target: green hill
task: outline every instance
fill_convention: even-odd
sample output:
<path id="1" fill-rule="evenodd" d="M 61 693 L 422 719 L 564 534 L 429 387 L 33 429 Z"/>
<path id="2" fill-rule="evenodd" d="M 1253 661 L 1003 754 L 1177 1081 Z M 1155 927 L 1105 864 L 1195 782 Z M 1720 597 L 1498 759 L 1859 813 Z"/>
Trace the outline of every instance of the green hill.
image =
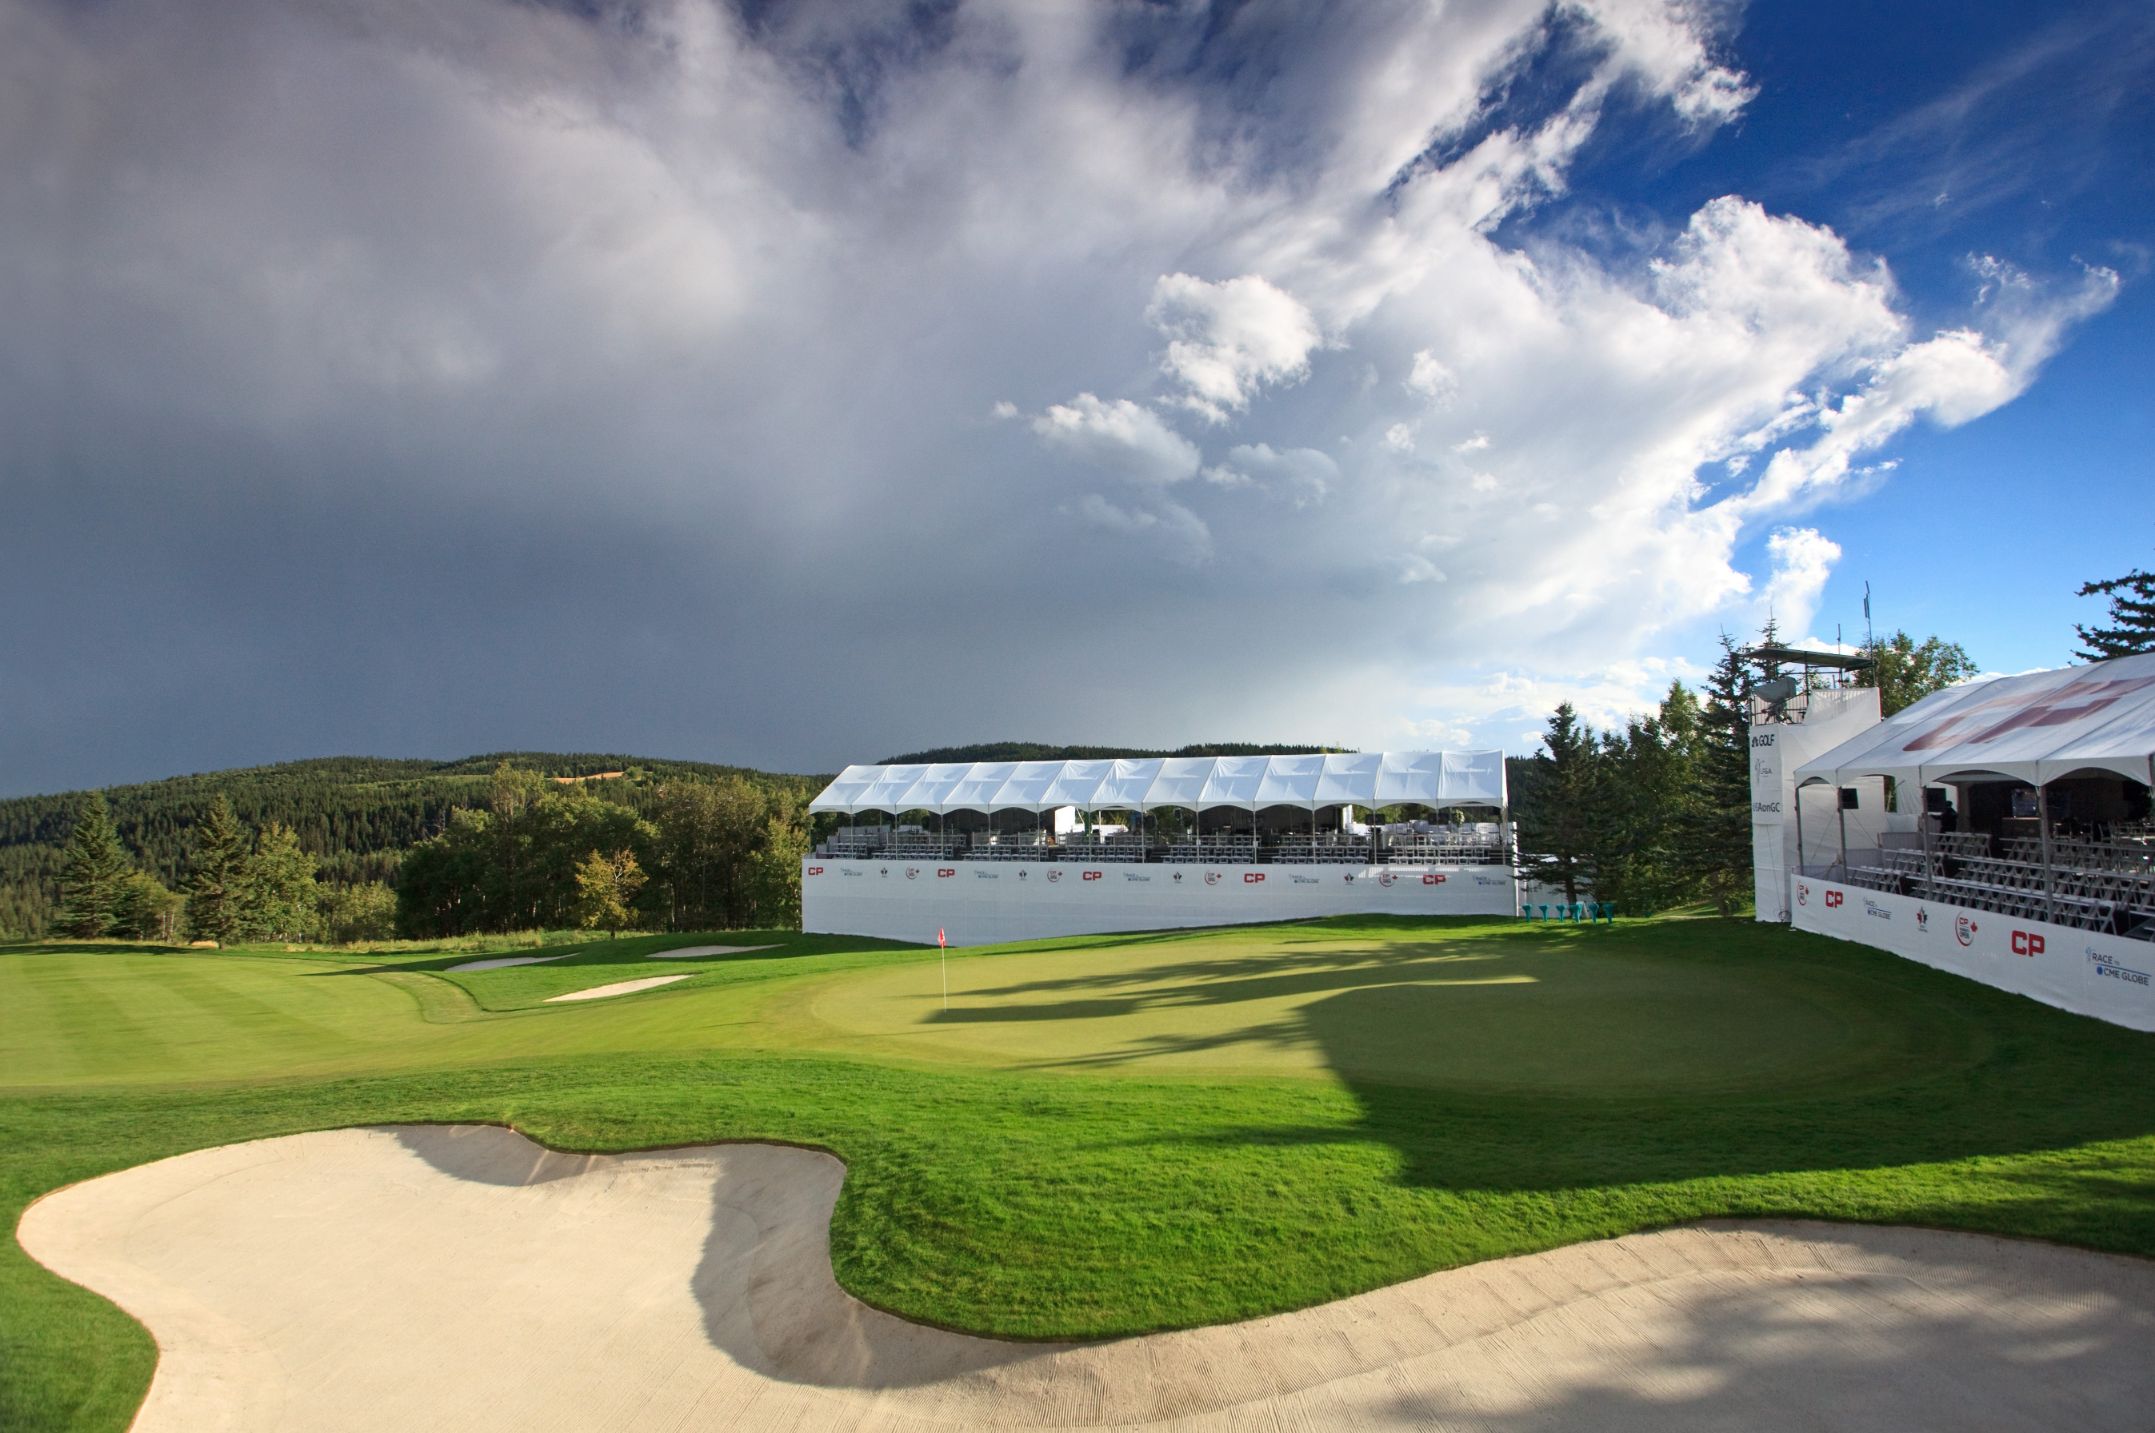
<path id="1" fill-rule="evenodd" d="M 1317 754 L 1343 752 L 1351 748 L 1302 744 L 1199 743 L 1172 750 L 1154 750 L 1125 747 L 1070 745 L 1007 741 L 978 743 L 930 749 L 884 758 L 883 765 L 952 763 L 982 761 L 1025 761 L 1228 756 L 1271 754 Z"/>
<path id="2" fill-rule="evenodd" d="M 320 879 L 335 884 L 392 880 L 403 850 L 442 828 L 451 809 L 484 803 L 490 772 L 502 761 L 566 782 L 577 781 L 597 795 L 637 807 L 665 780 L 733 775 L 812 796 L 824 778 L 766 773 L 739 767 L 611 754 L 499 752 L 448 761 L 331 757 L 185 776 L 104 789 L 122 842 L 139 864 L 176 889 L 182 880 L 191 830 L 220 791 L 230 798 L 241 821 L 253 827 L 278 821 L 295 830 L 303 848 L 321 860 Z M 41 933 L 57 900 L 62 853 L 82 792 L 0 799 L 0 935 Z"/>

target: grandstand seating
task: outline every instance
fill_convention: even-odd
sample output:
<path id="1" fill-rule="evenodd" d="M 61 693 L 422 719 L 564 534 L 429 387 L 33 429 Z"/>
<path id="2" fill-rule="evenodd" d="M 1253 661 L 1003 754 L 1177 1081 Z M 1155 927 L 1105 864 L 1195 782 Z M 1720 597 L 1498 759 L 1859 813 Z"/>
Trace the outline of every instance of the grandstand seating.
<path id="1" fill-rule="evenodd" d="M 2008 843 L 2008 856 L 1983 855 L 1988 838 L 1952 840 L 1952 854 L 1894 849 L 1881 852 L 1882 866 L 1850 866 L 1845 875 L 1850 885 L 2030 920 L 2041 920 L 2078 929 L 2155 938 L 2155 869 L 2142 860 L 2126 865 L 2132 854 L 2109 843 L 2053 841 L 2053 865 L 2019 858 L 2021 838 Z M 1936 839 L 1939 846 L 1964 833 L 1947 833 Z"/>

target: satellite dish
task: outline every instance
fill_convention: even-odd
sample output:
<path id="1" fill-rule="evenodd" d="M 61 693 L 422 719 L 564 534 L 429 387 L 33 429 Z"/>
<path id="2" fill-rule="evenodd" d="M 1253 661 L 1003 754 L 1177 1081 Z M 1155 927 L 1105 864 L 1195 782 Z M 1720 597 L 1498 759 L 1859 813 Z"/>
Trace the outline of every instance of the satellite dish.
<path id="1" fill-rule="evenodd" d="M 1750 688 L 1749 695 L 1762 703 L 1765 708 L 1765 719 L 1772 721 L 1787 721 L 1787 705 L 1799 692 L 1799 683 L 1796 678 L 1784 675 L 1760 681 Z"/>

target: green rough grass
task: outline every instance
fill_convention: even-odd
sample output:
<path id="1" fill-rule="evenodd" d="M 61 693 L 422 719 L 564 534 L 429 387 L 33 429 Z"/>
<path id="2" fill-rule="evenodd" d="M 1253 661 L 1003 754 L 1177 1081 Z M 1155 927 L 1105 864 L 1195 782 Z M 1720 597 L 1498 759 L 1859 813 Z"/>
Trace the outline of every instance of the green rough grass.
<path id="1" fill-rule="evenodd" d="M 1219 932 L 1061 940 L 953 956 L 946 1017 L 937 952 L 826 937 L 722 935 L 590 943 L 556 964 L 446 974 L 472 953 L 173 952 L 41 945 L 0 950 L 0 1209 L 10 1226 L 29 1199 L 66 1183 L 193 1148 L 337 1125 L 398 1120 L 502 1121 L 554 1146 L 611 1150 L 727 1139 L 780 1139 L 833 1149 L 850 1165 L 832 1236 L 839 1278 L 868 1301 L 941 1324 L 1026 1337 L 1115 1334 L 1238 1318 L 1317 1302 L 1462 1263 L 1713 1215 L 1804 1216 L 1970 1228 L 2155 1255 L 2155 1038 L 2078 1018 L 1860 948 L 1737 921 L 1665 920 L 1592 931 L 1497 924 L 1344 920 Z M 41 1271 L 10 1241 L 0 1248 L 0 1428 L 124 1428 L 155 1357 L 146 1334 L 110 1305 Z M 547 1007 L 547 995 L 647 974 L 693 972 L 696 978 L 620 1000 Z M 681 963 L 646 959 L 660 945 L 767 943 L 779 950 Z"/>

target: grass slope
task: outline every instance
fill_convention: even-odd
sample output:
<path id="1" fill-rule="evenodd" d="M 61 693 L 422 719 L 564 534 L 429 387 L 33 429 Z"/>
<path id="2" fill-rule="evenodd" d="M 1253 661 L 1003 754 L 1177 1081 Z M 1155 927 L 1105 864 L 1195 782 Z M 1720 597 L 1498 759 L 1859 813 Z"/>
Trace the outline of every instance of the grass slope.
<path id="1" fill-rule="evenodd" d="M 39 946 L 0 951 L 0 1216 L 65 1183 L 194 1148 L 314 1128 L 388 1120 L 498 1120 L 551 1144 L 594 1150 L 765 1137 L 823 1146 L 849 1161 L 832 1240 L 839 1277 L 861 1297 L 920 1319 L 1015 1336 L 1123 1333 L 1242 1317 L 1318 1302 L 1446 1266 L 1710 1215 L 1810 1216 L 1974 1228 L 2155 1255 L 2155 1039 L 2065 1014 L 1860 948 L 1748 923 L 1669 920 L 1595 931 L 1452 922 L 1340 920 L 1288 927 L 1036 943 L 952 957 L 946 1016 L 936 952 L 835 938 L 739 935 L 589 943 L 551 964 L 451 973 L 472 951 L 360 957 Z M 45 1274 L 8 1242 L 0 1262 L 0 1428 L 123 1428 L 146 1386 L 154 1353 L 145 1334 L 109 1304 Z M 549 1007 L 546 996 L 646 974 L 688 972 L 695 978 L 618 1000 Z M 652 948 L 712 942 L 782 948 L 732 957 L 654 962 Z"/>

